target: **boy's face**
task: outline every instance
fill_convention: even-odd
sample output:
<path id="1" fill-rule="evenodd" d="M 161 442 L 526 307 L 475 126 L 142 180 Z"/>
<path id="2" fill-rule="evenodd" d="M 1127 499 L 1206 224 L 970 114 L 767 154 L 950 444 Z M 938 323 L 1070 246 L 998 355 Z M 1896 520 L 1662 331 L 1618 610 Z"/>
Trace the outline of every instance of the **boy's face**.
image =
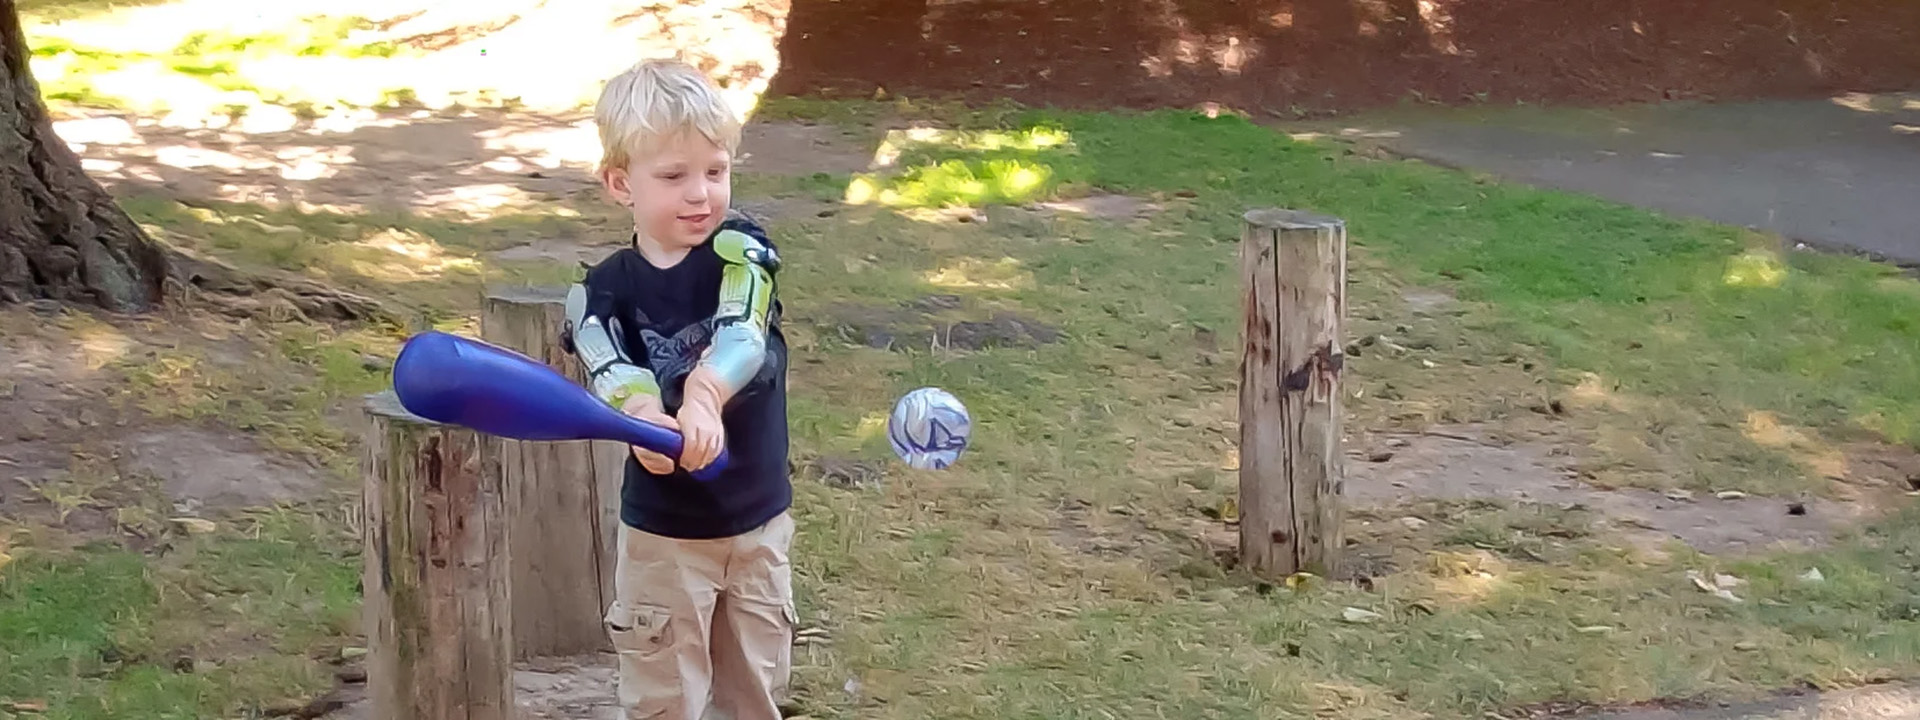
<path id="1" fill-rule="evenodd" d="M 641 235 L 666 249 L 684 249 L 698 246 L 717 228 L 729 208 L 731 178 L 730 153 L 696 132 L 686 132 L 660 145 L 657 151 L 645 156 L 635 156 L 627 168 L 610 168 L 602 176 L 603 182 L 617 201 L 630 207 L 635 228 Z"/>

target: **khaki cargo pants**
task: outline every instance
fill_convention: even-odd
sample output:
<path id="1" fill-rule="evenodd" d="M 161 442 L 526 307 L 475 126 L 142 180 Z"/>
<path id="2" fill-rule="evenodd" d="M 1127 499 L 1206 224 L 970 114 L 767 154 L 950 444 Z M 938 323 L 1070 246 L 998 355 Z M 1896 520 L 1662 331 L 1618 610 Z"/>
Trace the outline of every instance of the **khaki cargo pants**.
<path id="1" fill-rule="evenodd" d="M 779 720 L 777 704 L 785 699 L 791 671 L 791 647 L 794 622 L 789 554 L 795 527 L 791 514 L 783 513 L 762 526 L 739 536 L 707 540 L 681 540 L 652 534 L 622 525 L 620 559 L 615 573 L 616 597 L 604 618 L 618 657 L 618 698 L 628 720 Z"/>

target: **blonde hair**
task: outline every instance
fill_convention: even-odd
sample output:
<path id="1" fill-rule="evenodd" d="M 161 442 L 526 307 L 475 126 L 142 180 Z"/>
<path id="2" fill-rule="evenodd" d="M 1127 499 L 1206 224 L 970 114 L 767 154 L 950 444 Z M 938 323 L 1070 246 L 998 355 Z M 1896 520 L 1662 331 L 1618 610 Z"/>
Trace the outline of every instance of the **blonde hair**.
<path id="1" fill-rule="evenodd" d="M 606 83 L 596 104 L 595 117 L 603 150 L 600 171 L 626 167 L 635 155 L 643 156 L 664 143 L 691 130 L 731 153 L 738 149 L 741 122 L 716 85 L 705 74 L 686 62 L 670 59 L 651 59 L 638 63 Z"/>

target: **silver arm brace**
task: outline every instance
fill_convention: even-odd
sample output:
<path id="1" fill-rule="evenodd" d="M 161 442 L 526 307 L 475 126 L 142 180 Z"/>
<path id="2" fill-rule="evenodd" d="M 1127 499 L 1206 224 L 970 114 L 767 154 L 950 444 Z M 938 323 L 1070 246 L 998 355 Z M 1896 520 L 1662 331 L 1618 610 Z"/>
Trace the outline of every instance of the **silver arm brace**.
<path id="1" fill-rule="evenodd" d="M 566 302 L 566 314 L 577 356 L 587 371 L 592 393 L 614 407 L 620 407 L 634 395 L 660 396 L 660 389 L 652 372 L 634 364 L 608 322 L 587 312 L 587 291 L 582 284 L 574 284 L 569 291 Z"/>
<path id="2" fill-rule="evenodd" d="M 765 360 L 767 334 L 774 290 L 774 273 L 778 266 L 778 260 L 773 251 L 745 233 L 729 229 L 715 235 L 714 246 L 724 265 L 718 306 L 714 316 L 715 329 L 709 349 L 701 361 L 725 387 L 729 396 L 744 387 L 758 374 Z"/>

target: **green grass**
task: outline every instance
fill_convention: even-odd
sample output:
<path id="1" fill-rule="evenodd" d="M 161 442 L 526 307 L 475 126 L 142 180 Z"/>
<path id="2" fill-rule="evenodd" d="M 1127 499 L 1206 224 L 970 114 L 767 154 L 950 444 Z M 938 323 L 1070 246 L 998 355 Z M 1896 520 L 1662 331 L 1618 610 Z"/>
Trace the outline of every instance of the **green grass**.
<path id="1" fill-rule="evenodd" d="M 792 363 L 795 456 L 862 460 L 884 469 L 880 487 L 848 491 L 801 479 L 795 573 L 803 624 L 825 628 L 832 641 L 796 649 L 798 702 L 816 718 L 1402 717 L 1475 718 L 1549 701 L 1630 702 L 1663 697 L 1741 698 L 1802 682 L 1825 686 L 1920 673 L 1920 531 L 1910 510 L 1858 528 L 1828 549 L 1715 559 L 1672 546 L 1652 552 L 1590 526 L 1591 511 L 1424 500 L 1355 514 L 1352 555 L 1373 559 L 1366 583 L 1269 583 L 1220 567 L 1211 540 L 1233 532 L 1208 516 L 1234 494 L 1240 215 L 1251 206 L 1284 206 L 1340 215 L 1351 229 L 1350 338 L 1348 426 L 1362 432 L 1470 423 L 1564 447 L 1595 482 L 1787 494 L 1827 491 L 1823 462 L 1879 437 L 1905 448 L 1918 444 L 1920 283 L 1876 265 L 1818 254 L 1769 255 L 1761 237 L 1286 138 L 1239 120 L 1181 113 L 1079 114 L 991 109 L 949 116 L 948 133 L 891 134 L 894 169 L 860 176 L 742 177 L 739 195 L 854 204 L 777 220 Z M 150 713 L 225 714 L 312 683 L 316 657 L 350 643 L 355 549 L 330 514 L 305 507 L 195 540 L 186 560 L 22 545 L 0 577 L 0 666 L 33 671 L 0 675 L 0 699 L 47 697 L 71 717 L 119 717 L 84 703 L 145 691 Z M 173 239 L 248 267 L 296 272 L 435 312 L 441 324 L 471 332 L 477 289 L 486 281 L 560 282 L 573 272 L 555 263 L 500 264 L 487 252 L 531 235 L 604 235 L 604 207 L 488 220 L 298 212 L 254 206 L 130 198 L 129 210 Z M 368 356 L 390 357 L 396 338 L 375 331 L 191 318 L 141 332 L 234 334 L 123 360 L 130 402 L 184 421 L 246 424 L 249 432 L 350 474 L 355 450 L 338 413 L 385 378 Z M 921 384 L 956 391 L 979 422 L 963 465 L 944 472 L 908 472 L 892 461 L 877 430 L 893 398 Z M 156 656 L 189 644 L 196 631 L 233 625 L 243 637 L 229 674 L 181 674 L 146 659 L 88 678 L 106 642 Z M 776 102 L 765 113 L 852 123 L 940 117 L 929 105 Z M 959 320 L 1005 329 L 1008 319 L 1061 333 L 1054 342 L 967 349 L 940 330 Z M 1130 193 L 1159 207 L 1140 218 L 1104 218 L 1022 206 L 1102 191 Z M 1698 590 L 1686 572 L 1739 576 L 1738 604 Z M 1444 291 L 1454 303 L 1422 311 L 1403 297 L 1412 290 Z M 849 337 L 878 331 L 911 341 L 886 350 Z M 240 371 L 217 362 L 235 344 L 258 356 Z M 1342 622 L 1347 607 L 1379 613 L 1372 623 Z M 938 206 L 977 207 L 962 223 Z M 111 597 L 80 609 L 60 597 Z"/>
<path id="2" fill-rule="evenodd" d="M 1690 445 L 1711 460 L 1689 476 L 1676 476 L 1671 466 L 1597 470 L 1614 483 L 1787 491 L 1820 484 L 1801 461 L 1828 445 L 1876 437 L 1920 448 L 1920 410 L 1904 398 L 1920 397 L 1920 285 L 1891 267 L 1836 256 L 1775 252 L 1770 242 L 1737 229 L 1672 219 L 1586 197 L 1481 181 L 1417 163 L 1365 161 L 1333 145 L 1296 142 L 1231 116 L 1214 119 L 1183 113 L 1115 115 L 1034 113 L 1006 118 L 965 138 L 1004 138 L 1035 133 L 1063 140 L 1037 148 L 1014 141 L 972 152 L 937 142 L 907 149 L 891 176 L 852 178 L 848 196 L 897 206 L 1022 201 L 1062 188 L 1192 197 L 1158 223 L 1180 243 L 1119 245 L 1111 239 L 1070 246 L 1054 244 L 1023 256 L 1043 288 L 1069 279 L 1048 269 L 1101 272 L 1109 286 L 1168 293 L 1158 312 L 1115 297 L 1128 317 L 1159 323 L 1191 321 L 1217 328 L 1236 327 L 1237 296 L 1216 291 L 1220 281 L 1237 282 L 1233 249 L 1242 211 L 1254 206 L 1283 206 L 1334 214 L 1346 220 L 1359 265 L 1353 271 L 1356 295 L 1404 284 L 1443 289 L 1469 303 L 1458 320 L 1483 326 L 1497 342 L 1535 352 L 1559 372 L 1551 380 L 1569 390 L 1584 381 L 1617 397 L 1593 413 L 1635 407 L 1620 417 L 1583 421 L 1642 426 L 1650 418 L 1682 435 L 1661 443 Z M 1766 412 L 1818 430 L 1812 448 L 1756 445 L 1745 429 Z M 1480 338 L 1440 338 L 1438 345 L 1471 365 L 1489 347 L 1459 347 Z M 1028 193 L 1000 192 L 995 181 L 1015 172 L 1045 180 Z M 1181 259 L 1158 266 L 1148 259 L 1168 250 Z M 1373 332 L 1369 318 L 1359 317 L 1354 327 Z"/>
<path id="3" fill-rule="evenodd" d="M 332 680 L 329 666 L 307 657 L 351 629 L 358 606 L 356 565 L 344 561 L 353 540 L 301 514 L 266 513 L 242 527 L 211 536 L 173 539 L 175 554 L 161 559 L 107 545 L 89 545 L 70 551 L 27 550 L 0 574 L 0 710 L 12 703 L 44 703 L 45 713 L 28 716 L 64 720 L 127 718 L 200 718 L 265 707 L 327 688 Z"/>
<path id="4" fill-rule="evenodd" d="M 1916 539 L 1899 516 L 1831 551 L 1724 562 L 1675 548 L 1671 557 L 1640 555 L 1562 515 L 1512 507 L 1465 512 L 1418 533 L 1360 532 L 1397 560 L 1371 593 L 1343 587 L 1261 594 L 1193 549 L 1197 511 L 1232 493 L 1234 475 L 1218 467 L 1231 442 L 1240 213 L 1268 204 L 1332 213 L 1348 220 L 1353 251 L 1350 336 L 1384 336 L 1407 352 L 1366 352 L 1350 361 L 1350 422 L 1367 429 L 1478 422 L 1571 443 L 1597 482 L 1765 493 L 1826 492 L 1817 460 L 1849 442 L 1920 442 L 1920 427 L 1900 399 L 1920 392 L 1920 349 L 1903 318 L 1920 317 L 1915 282 L 1880 265 L 1821 255 L 1770 256 L 1760 238 L 1565 194 L 1502 185 L 1412 163 L 1370 161 L 1332 145 L 1294 142 L 1238 120 L 1173 113 L 1125 115 L 1037 113 L 992 118 L 946 139 L 904 145 L 894 171 L 844 178 L 857 210 L 784 224 L 785 283 L 804 366 L 794 407 L 798 448 L 885 461 L 885 449 L 861 429 L 900 390 L 930 383 L 955 390 L 984 421 L 964 467 L 942 475 L 910 474 L 878 494 L 804 489 L 802 576 L 811 607 L 840 621 L 835 649 L 804 675 L 821 714 L 870 717 L 1106 717 L 1105 713 L 1248 716 L 1462 717 L 1552 700 L 1615 702 L 1661 697 L 1738 697 L 1800 682 L 1828 685 L 1914 672 L 1920 628 L 1899 614 L 1917 585 L 1903 558 Z M 1062 344 L 972 352 L 934 346 L 893 353 L 840 342 L 835 327 L 893 313 L 930 294 L 957 294 L 959 317 L 1009 311 L 1068 331 Z M 1149 196 L 1164 207 L 1149 219 L 1104 220 L 995 206 L 1097 190 Z M 981 192 L 977 183 L 995 161 L 1044 169 L 1051 183 L 1025 194 Z M 1738 606 L 1697 591 L 1684 576 L 1690 568 L 1747 578 Z M 1459 302 L 1440 313 L 1415 312 L 1400 296 L 1411 287 L 1447 291 Z M 960 223 L 913 211 L 920 205 L 983 206 L 984 222 Z M 1347 605 L 1383 612 L 1382 623 L 1344 626 L 1336 619 Z M 885 107 L 825 114 L 827 121 L 868 122 Z M 1446 569 L 1462 557 L 1487 568 L 1487 578 Z M 795 182 L 788 192 L 823 195 L 818 177 Z M 837 690 L 846 676 L 866 682 L 860 700 Z M 1080 520 L 1057 509 L 1076 500 L 1094 509 Z M 1817 586 L 1796 579 L 1812 566 L 1828 574 Z M 1217 333 L 1219 352 L 1195 345 L 1201 332 Z M 1022 146 L 1037 131 L 1065 142 Z"/>
<path id="5" fill-rule="evenodd" d="M 16 7 L 24 21 L 48 22 L 77 20 L 111 13 L 116 9 L 164 4 L 172 0 L 17 0 Z"/>
<path id="6" fill-rule="evenodd" d="M 149 110 L 167 107 L 181 98 L 121 98 L 97 87 L 100 76 L 125 71 L 146 71 L 150 77 L 171 75 L 194 81 L 240 110 L 261 102 L 309 109 L 317 104 L 352 104 L 343 99 L 310 97 L 294 91 L 257 88 L 242 69 L 250 62 L 286 57 L 391 58 L 400 51 L 392 42 L 351 42 L 354 32 L 374 27 L 371 21 L 358 17 L 313 16 L 291 27 L 243 35 L 219 30 L 192 32 L 166 51 L 154 52 L 95 46 L 67 37 L 56 23 L 29 32 L 36 77 L 47 100 L 89 107 L 132 108 L 147 102 Z M 395 107 L 411 96 L 406 89 L 385 89 L 373 107 Z M 75 19 L 59 14 L 39 18 L 44 22 Z"/>

